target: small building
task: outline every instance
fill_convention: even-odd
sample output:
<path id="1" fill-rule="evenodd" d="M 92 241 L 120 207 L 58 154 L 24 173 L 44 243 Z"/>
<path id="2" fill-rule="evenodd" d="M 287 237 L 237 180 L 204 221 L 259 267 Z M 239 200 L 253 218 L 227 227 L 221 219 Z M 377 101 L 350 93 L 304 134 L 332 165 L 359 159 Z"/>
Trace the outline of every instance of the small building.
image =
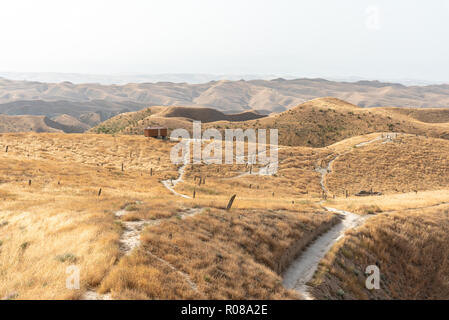
<path id="1" fill-rule="evenodd" d="M 144 129 L 144 136 L 146 137 L 150 137 L 162 139 L 167 139 L 168 135 L 168 128 L 164 127 L 149 127 Z"/>

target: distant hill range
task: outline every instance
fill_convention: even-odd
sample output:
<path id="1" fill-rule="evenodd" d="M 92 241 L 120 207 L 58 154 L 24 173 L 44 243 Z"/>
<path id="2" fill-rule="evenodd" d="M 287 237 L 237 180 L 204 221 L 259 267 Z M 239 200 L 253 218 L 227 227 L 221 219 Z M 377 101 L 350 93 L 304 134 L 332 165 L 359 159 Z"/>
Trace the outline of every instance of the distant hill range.
<path id="1" fill-rule="evenodd" d="M 62 125 L 62 128 L 70 127 L 67 132 L 82 132 L 118 114 L 141 110 L 151 106 L 178 106 L 201 107 L 215 110 L 227 115 L 232 114 L 252 113 L 260 115 L 279 113 L 313 99 L 325 96 L 332 96 L 346 101 L 357 106 L 366 108 L 386 106 L 416 108 L 449 108 L 449 85 L 409 86 L 398 84 L 373 81 L 345 82 L 335 82 L 322 79 L 305 79 L 287 80 L 283 79 L 239 81 L 213 81 L 201 84 L 173 83 L 169 82 L 141 83 L 122 85 L 74 84 L 69 82 L 55 83 L 47 83 L 24 81 L 13 81 L 0 78 L 0 114 L 17 116 L 24 115 L 45 116 L 49 119 Z M 210 109 L 206 118 L 216 120 L 229 120 L 220 115 L 213 116 Z M 186 115 L 185 118 L 194 118 L 199 116 Z"/>

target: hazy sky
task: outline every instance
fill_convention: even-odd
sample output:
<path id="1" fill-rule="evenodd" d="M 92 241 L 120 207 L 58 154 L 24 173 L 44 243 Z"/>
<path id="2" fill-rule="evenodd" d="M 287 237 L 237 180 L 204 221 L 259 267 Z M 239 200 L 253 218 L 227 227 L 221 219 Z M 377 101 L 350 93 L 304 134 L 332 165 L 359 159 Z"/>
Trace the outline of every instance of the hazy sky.
<path id="1" fill-rule="evenodd" d="M 359 76 L 369 78 L 409 78 L 449 82 L 449 0 L 424 1 L 420 0 L 369 1 L 361 0 L 306 0 L 128 0 L 124 1 L 104 0 L 76 0 L 71 1 L 45 0 L 0 0 L 0 71 L 38 72 L 113 73 L 146 73 L 289 74 L 297 76 Z"/>

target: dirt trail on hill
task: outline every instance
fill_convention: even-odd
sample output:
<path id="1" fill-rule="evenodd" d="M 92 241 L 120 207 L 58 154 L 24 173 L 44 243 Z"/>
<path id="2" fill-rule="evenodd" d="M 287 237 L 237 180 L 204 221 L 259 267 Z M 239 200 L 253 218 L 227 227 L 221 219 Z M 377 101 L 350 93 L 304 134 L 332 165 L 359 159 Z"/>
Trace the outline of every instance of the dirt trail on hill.
<path id="1" fill-rule="evenodd" d="M 174 189 L 178 183 L 183 182 L 183 178 L 185 173 L 185 169 L 187 165 L 188 161 L 184 161 L 184 164 L 178 168 L 178 172 L 179 176 L 176 180 L 172 180 L 172 179 L 162 181 L 162 183 L 166 189 L 167 188 L 173 194 L 187 199 L 191 199 L 191 197 L 177 192 Z"/>
<path id="2" fill-rule="evenodd" d="M 367 217 L 346 211 L 328 207 L 322 207 L 328 211 L 337 214 L 341 217 L 342 221 L 316 239 L 297 259 L 293 261 L 289 268 L 283 273 L 283 284 L 286 288 L 295 290 L 301 294 L 306 300 L 313 300 L 314 298 L 310 293 L 308 283 L 312 278 L 317 269 L 320 262 L 331 249 L 344 235 L 347 230 L 358 227 L 364 223 Z M 332 165 L 339 157 L 351 152 L 351 148 L 347 151 L 336 155 L 328 164 L 325 168 L 318 166 L 315 170 L 321 174 L 321 178 L 320 182 L 323 193 L 327 196 L 328 192 L 325 182 L 326 175 L 332 172 Z M 382 134 L 374 139 L 354 145 L 357 147 L 362 147 L 383 139 L 383 143 L 392 142 L 397 136 L 397 134 L 386 135 Z M 320 204 L 324 203 L 323 199 Z"/>
<path id="3" fill-rule="evenodd" d="M 168 219 L 158 219 L 154 220 L 149 220 L 127 221 L 121 220 L 124 230 L 120 238 L 120 250 L 122 254 L 129 255 L 132 251 L 132 250 L 140 245 L 140 235 L 144 228 L 148 226 L 154 226 L 158 225 Z M 185 209 L 181 214 L 176 216 L 184 220 L 187 216 L 188 217 L 194 216 L 202 211 L 202 209 L 194 208 Z M 126 215 L 126 210 L 121 210 L 115 214 L 118 219 Z"/>
<path id="4" fill-rule="evenodd" d="M 148 226 L 155 226 L 173 217 L 163 219 L 130 221 L 125 221 L 121 218 L 126 215 L 127 211 L 123 209 L 116 212 L 115 215 L 120 221 L 124 230 L 120 237 L 119 244 L 120 252 L 124 255 L 129 255 L 134 249 L 140 245 L 140 235 L 144 228 Z M 164 264 L 184 278 L 194 291 L 198 293 L 197 287 L 186 273 L 182 272 L 166 261 L 147 250 L 145 252 Z M 81 300 L 112 300 L 111 294 L 100 294 L 95 291 L 90 289 L 85 292 Z M 183 219 L 194 216 L 202 212 L 203 208 L 187 208 L 175 217 Z"/>
<path id="5" fill-rule="evenodd" d="M 327 210 L 339 214 L 342 218 L 342 222 L 336 225 L 312 243 L 290 266 L 284 273 L 283 278 L 283 285 L 288 289 L 293 289 L 301 294 L 306 300 L 313 300 L 313 298 L 309 292 L 309 288 L 306 283 L 311 280 L 318 267 L 319 263 L 338 240 L 342 238 L 346 230 L 360 226 L 366 218 L 353 213 L 332 208 L 324 208 Z"/>
<path id="6" fill-rule="evenodd" d="M 317 164 L 315 171 L 321 174 L 320 185 L 323 192 L 327 196 L 329 192 L 328 191 L 325 184 L 325 178 L 327 174 L 331 173 L 333 164 L 338 158 L 347 154 L 353 151 L 350 149 L 345 152 L 337 154 L 331 159 L 326 167 L 322 167 Z M 383 134 L 371 140 L 354 145 L 354 147 L 359 148 L 381 140 L 385 143 L 391 142 L 398 137 L 398 133 L 393 133 L 391 134 Z"/>
<path id="7" fill-rule="evenodd" d="M 226 180 L 235 179 L 243 177 L 252 175 L 259 176 L 272 176 L 276 174 L 278 170 L 279 163 L 278 162 L 271 162 L 271 154 L 270 156 L 270 161 L 265 166 L 261 167 L 256 171 L 252 169 L 249 170 L 251 171 L 240 172 L 240 174 L 239 175 L 227 178 L 222 178 L 222 180 Z M 266 153 L 266 151 L 263 151 L 259 152 L 253 156 L 253 163 L 256 163 L 256 159 L 258 159 L 259 155 Z M 278 154 L 280 149 L 285 149 L 285 147 L 277 147 L 272 150 L 272 151 L 277 153 Z M 236 159 L 242 159 L 242 157 L 236 157 Z M 244 156 L 243 159 L 244 161 Z"/>

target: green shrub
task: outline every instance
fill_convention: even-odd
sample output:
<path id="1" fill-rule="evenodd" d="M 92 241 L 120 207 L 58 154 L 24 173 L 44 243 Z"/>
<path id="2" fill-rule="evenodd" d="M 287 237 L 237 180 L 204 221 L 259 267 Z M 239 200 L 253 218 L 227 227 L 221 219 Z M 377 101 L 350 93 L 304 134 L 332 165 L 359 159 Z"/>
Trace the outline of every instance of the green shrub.
<path id="1" fill-rule="evenodd" d="M 56 256 L 56 260 L 61 261 L 59 262 L 64 262 L 68 261 L 69 262 L 74 263 L 79 259 L 76 256 L 71 253 L 64 253 L 66 254 L 58 255 Z"/>

